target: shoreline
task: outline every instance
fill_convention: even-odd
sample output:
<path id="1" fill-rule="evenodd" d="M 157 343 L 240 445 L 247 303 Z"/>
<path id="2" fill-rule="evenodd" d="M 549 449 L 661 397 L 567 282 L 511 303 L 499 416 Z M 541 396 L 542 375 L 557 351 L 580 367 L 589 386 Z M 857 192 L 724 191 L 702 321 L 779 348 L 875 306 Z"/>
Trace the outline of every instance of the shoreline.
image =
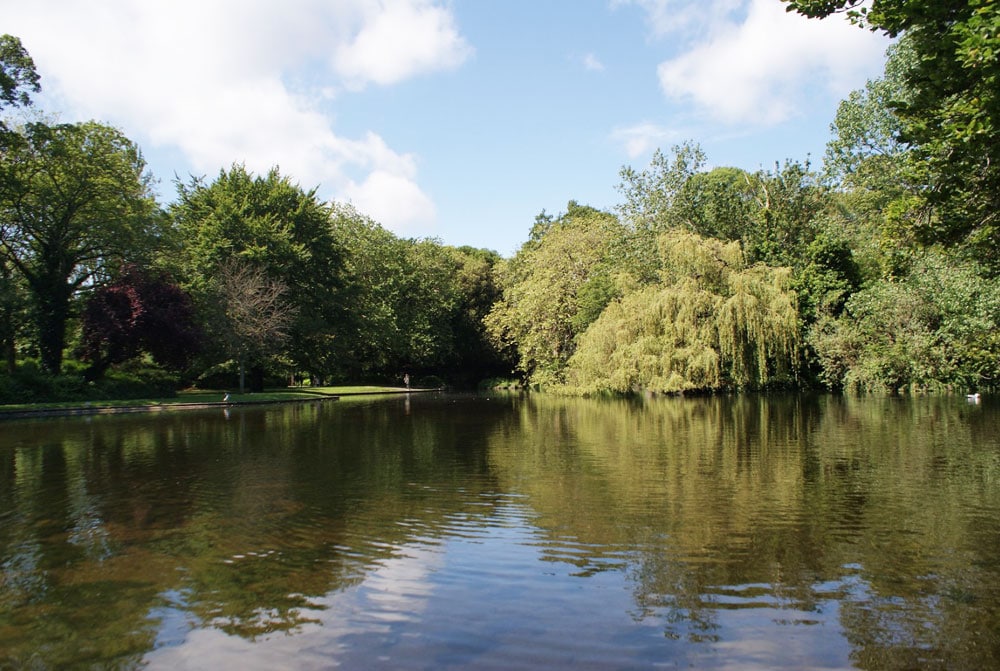
<path id="1" fill-rule="evenodd" d="M 331 394 L 314 393 L 312 397 L 281 399 L 227 401 L 209 401 L 124 405 L 104 405 L 87 403 L 83 405 L 57 408 L 29 408 L 13 410 L 0 410 L 0 422 L 5 420 L 73 416 L 85 416 L 150 412 L 177 411 L 216 408 L 226 408 L 331 401 L 337 401 L 346 396 L 357 396 L 398 395 L 442 391 L 441 387 L 433 389 L 390 389 L 375 391 L 360 391 Z"/>

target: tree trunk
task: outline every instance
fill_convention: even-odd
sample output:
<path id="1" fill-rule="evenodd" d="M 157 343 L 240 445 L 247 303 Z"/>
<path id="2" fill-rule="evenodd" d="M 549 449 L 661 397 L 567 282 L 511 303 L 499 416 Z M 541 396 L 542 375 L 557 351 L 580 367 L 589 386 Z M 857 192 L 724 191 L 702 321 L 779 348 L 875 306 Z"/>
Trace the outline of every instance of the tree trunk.
<path id="1" fill-rule="evenodd" d="M 259 365 L 253 365 L 250 370 L 250 393 L 262 393 L 264 390 L 264 382 L 265 372 L 263 367 Z"/>
<path id="2" fill-rule="evenodd" d="M 48 296 L 39 296 L 38 313 L 36 319 L 36 325 L 38 329 L 38 342 L 42 369 L 52 375 L 60 375 L 65 345 L 65 331 L 69 308 L 69 302 L 65 287 L 61 287 L 62 291 L 55 292 Z"/>
<path id="3" fill-rule="evenodd" d="M 13 375 L 16 371 L 16 356 L 15 339 L 11 336 L 6 339 L 4 345 L 4 353 L 7 373 Z"/>

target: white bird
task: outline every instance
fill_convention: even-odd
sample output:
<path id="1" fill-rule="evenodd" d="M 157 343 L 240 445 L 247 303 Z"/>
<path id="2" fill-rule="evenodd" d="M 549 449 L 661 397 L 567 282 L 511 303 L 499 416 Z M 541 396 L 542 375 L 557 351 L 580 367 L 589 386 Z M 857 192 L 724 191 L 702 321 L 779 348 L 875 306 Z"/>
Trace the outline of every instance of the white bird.
<path id="1" fill-rule="evenodd" d="M 980 393 L 976 392 L 977 393 L 967 394 L 967 400 L 972 403 L 980 403 Z"/>
<path id="2" fill-rule="evenodd" d="M 226 392 L 223 399 L 223 402 L 228 403 L 230 400 L 230 394 L 227 392 Z"/>

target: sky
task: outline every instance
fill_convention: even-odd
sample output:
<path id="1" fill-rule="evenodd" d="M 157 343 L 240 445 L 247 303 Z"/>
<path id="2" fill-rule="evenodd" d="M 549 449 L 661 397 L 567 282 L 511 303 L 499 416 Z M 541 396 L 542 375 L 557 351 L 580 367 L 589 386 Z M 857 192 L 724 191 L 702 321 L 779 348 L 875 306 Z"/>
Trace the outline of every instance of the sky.
<path id="1" fill-rule="evenodd" d="M 449 245 L 488 248 L 508 256 L 521 247 L 538 213 L 560 214 L 570 200 L 611 211 L 622 201 L 618 188 L 622 166 L 644 169 L 657 147 L 666 152 L 686 140 L 700 144 L 711 165 L 757 170 L 791 159 L 820 164 L 838 102 L 882 72 L 888 40 L 833 17 L 819 22 L 788 13 L 780 0 L 282 0 L 0 0 L 0 31 L 18 36 L 35 62 L 43 88 L 35 107 L 66 122 L 94 119 L 116 126 L 141 147 L 164 205 L 176 197 L 175 181 L 201 175 L 210 180 L 237 163 L 260 175 L 277 166 L 281 174 L 325 200 L 347 202 L 401 237 L 434 237 Z"/>

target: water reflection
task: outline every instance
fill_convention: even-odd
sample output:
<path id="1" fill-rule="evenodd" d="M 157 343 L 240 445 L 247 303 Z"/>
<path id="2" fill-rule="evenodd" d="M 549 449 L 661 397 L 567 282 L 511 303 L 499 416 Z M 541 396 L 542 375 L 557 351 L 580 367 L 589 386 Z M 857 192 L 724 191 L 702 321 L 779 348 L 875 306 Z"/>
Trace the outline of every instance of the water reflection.
<path id="1" fill-rule="evenodd" d="M 373 401 L 147 417 L 131 416 L 6 424 L 0 446 L 0 667 L 140 666 L 155 668 L 273 668 L 294 661 L 295 668 L 553 668 L 644 668 L 652 665 L 757 668 L 982 668 L 984 661 L 1000 660 L 1000 544 L 1000 450 L 997 407 L 951 399 L 725 398 L 608 401 L 512 396 L 493 398 L 419 395 Z"/>

